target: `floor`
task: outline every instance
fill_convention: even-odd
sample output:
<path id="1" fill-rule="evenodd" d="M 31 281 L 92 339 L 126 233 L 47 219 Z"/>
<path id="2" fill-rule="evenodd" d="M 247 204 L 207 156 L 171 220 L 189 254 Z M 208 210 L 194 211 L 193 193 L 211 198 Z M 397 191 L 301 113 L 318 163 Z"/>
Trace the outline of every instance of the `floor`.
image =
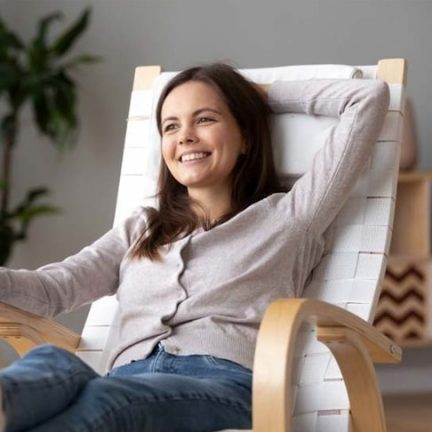
<path id="1" fill-rule="evenodd" d="M 423 394 L 404 396 L 388 396 L 384 397 L 384 406 L 387 422 L 387 426 L 388 432 L 432 432 L 432 394 Z"/>

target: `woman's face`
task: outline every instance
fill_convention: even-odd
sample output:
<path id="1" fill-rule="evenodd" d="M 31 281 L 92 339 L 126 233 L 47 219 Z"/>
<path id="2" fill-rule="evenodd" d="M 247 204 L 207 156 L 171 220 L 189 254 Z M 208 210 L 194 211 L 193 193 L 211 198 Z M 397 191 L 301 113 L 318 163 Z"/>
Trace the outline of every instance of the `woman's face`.
<path id="1" fill-rule="evenodd" d="M 231 193 L 232 173 L 239 155 L 246 152 L 246 144 L 239 127 L 224 101 L 217 91 L 209 85 L 198 81 L 190 81 L 173 89 L 166 98 L 163 104 L 161 112 L 162 150 L 163 158 L 169 170 L 177 181 L 188 188 L 189 195 L 196 189 L 211 189 L 218 192 L 222 191 Z"/>

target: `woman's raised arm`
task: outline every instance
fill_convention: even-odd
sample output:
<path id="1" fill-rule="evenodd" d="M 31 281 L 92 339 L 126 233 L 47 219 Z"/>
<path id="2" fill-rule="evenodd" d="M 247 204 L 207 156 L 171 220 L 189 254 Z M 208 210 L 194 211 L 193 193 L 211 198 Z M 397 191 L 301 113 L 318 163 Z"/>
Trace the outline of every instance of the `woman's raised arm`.
<path id="1" fill-rule="evenodd" d="M 331 130 L 323 147 L 317 152 L 309 169 L 295 184 L 293 188 L 278 205 L 288 212 L 292 223 L 296 223 L 303 229 L 319 235 L 323 233 L 339 212 L 369 159 L 382 127 L 389 103 L 389 87 L 383 80 L 343 79 L 312 79 L 308 80 L 274 82 L 268 90 L 269 103 L 273 111 L 277 113 L 287 112 L 334 117 L 338 117 L 339 121 Z"/>

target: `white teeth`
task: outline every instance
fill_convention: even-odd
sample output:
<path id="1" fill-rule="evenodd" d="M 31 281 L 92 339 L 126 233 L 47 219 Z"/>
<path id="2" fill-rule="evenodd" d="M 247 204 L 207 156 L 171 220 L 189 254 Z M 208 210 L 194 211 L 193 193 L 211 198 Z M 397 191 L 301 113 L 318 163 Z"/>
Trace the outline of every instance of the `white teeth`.
<path id="1" fill-rule="evenodd" d="M 202 159 L 208 156 L 211 153 L 203 152 L 199 152 L 195 153 L 190 153 L 182 156 L 180 160 L 182 162 L 195 160 Z"/>

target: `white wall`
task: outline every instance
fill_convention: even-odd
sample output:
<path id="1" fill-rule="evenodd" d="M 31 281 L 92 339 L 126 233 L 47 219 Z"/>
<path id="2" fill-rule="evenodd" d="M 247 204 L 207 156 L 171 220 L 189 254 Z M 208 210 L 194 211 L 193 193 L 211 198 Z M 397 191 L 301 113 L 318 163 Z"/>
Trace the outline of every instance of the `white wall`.
<path id="1" fill-rule="evenodd" d="M 412 98 L 418 126 L 420 168 L 429 168 L 432 164 L 430 141 L 432 134 L 432 114 L 430 77 L 432 70 L 430 55 L 432 2 L 403 0 L 299 0 L 295 1 L 277 0 L 182 0 L 0 0 L 0 15 L 11 27 L 26 38 L 34 33 L 36 18 L 56 10 L 62 10 L 68 23 L 89 3 L 93 8 L 93 20 L 89 29 L 76 48 L 75 53 L 87 52 L 104 56 L 104 63 L 83 68 L 76 76 L 79 82 L 81 130 L 78 144 L 73 151 L 61 158 L 47 141 L 34 132 L 29 112 L 24 116 L 20 138 L 15 155 L 13 197 L 18 201 L 30 187 L 40 184 L 48 185 L 52 191 L 52 202 L 64 208 L 62 216 L 43 217 L 32 225 L 29 242 L 17 248 L 9 266 L 30 268 L 61 259 L 74 253 L 109 229 L 112 223 L 133 70 L 136 65 L 160 64 L 167 70 L 177 70 L 193 64 L 216 60 L 228 61 L 238 67 L 321 63 L 372 64 L 381 58 L 403 57 L 409 60 L 408 91 Z M 409 375 L 420 359 L 431 352 L 420 350 L 409 354 L 407 363 L 398 369 L 398 381 L 385 369 L 381 376 L 383 387 L 392 390 L 406 386 L 424 386 L 427 381 Z M 86 308 L 59 319 L 76 330 L 82 327 Z M 408 373 L 405 383 L 403 372 Z M 426 385 L 432 390 L 432 382 Z"/>

